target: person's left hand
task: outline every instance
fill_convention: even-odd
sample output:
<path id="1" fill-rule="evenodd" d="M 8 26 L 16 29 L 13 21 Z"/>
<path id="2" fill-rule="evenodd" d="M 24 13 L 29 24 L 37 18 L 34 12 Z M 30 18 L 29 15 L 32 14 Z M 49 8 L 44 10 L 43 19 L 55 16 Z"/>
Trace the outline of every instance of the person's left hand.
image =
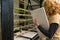
<path id="1" fill-rule="evenodd" d="M 40 25 L 38 21 L 36 20 L 38 19 L 33 19 L 33 24 L 34 22 L 35 26 L 39 26 Z"/>

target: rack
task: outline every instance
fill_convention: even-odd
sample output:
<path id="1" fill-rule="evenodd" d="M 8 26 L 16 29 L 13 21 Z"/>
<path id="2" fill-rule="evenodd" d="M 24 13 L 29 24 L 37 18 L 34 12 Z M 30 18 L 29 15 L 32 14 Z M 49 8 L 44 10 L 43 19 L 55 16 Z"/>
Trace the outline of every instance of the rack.
<path id="1" fill-rule="evenodd" d="M 25 1 L 21 0 L 18 1 L 17 0 L 14 0 L 14 2 L 15 4 L 14 4 L 14 31 L 16 31 L 16 30 L 32 30 L 35 29 L 33 22 L 32 22 L 32 17 L 30 12 L 31 11 L 23 7 L 22 6 L 26 6 L 27 7 L 26 5 L 28 5 L 31 6 L 31 4 Z M 15 6 L 16 4 L 17 6 Z M 25 4 L 27 4 L 25 5 Z M 22 6 L 21 5 L 22 5 Z"/>

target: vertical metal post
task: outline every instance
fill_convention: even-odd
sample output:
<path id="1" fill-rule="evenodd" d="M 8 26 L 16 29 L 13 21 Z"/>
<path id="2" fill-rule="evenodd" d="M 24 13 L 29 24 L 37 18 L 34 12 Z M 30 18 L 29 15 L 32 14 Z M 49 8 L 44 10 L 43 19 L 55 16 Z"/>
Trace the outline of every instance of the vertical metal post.
<path id="1" fill-rule="evenodd" d="M 2 11 L 1 16 L 1 21 L 2 33 L 2 40 L 13 40 L 13 0 L 2 0 L 2 9 L 1 13 Z"/>
<path id="2" fill-rule="evenodd" d="M 31 7 L 31 10 L 33 10 L 31 3 L 31 0 L 27 0 L 29 1 L 27 2 L 31 4 L 29 6 Z"/>
<path id="3" fill-rule="evenodd" d="M 19 8 L 24 8 L 24 4 L 19 3 Z M 22 29 L 23 28 L 20 28 L 20 33 Z M 24 11 L 22 11 L 22 14 L 24 14 Z M 24 21 L 23 24 L 20 25 L 24 25 Z M 21 0 L 23 1 L 25 0 Z M 20 0 L 19 1 L 20 3 Z M 19 13 L 20 13 L 20 12 L 19 11 Z M 19 17 L 20 19 L 20 16 Z"/>
<path id="4" fill-rule="evenodd" d="M 42 7 L 42 4 L 44 0 L 39 0 L 40 2 L 40 7 Z"/>
<path id="5" fill-rule="evenodd" d="M 28 4 L 26 9 L 31 10 L 33 10 L 31 3 L 31 0 L 28 0 L 29 5 L 30 4 L 29 6 Z"/>
<path id="6" fill-rule="evenodd" d="M 2 36 L 1 27 L 1 0 L 0 1 L 0 40 L 2 40 Z"/>

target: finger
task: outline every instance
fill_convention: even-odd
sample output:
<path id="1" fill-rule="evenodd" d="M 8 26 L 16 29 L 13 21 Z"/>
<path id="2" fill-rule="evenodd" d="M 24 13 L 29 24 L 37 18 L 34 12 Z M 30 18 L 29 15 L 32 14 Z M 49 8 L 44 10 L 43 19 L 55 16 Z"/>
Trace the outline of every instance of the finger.
<path id="1" fill-rule="evenodd" d="M 32 19 L 33 23 L 35 23 L 35 19 Z"/>
<path id="2" fill-rule="evenodd" d="M 35 19 L 36 24 L 37 23 L 37 19 Z"/>

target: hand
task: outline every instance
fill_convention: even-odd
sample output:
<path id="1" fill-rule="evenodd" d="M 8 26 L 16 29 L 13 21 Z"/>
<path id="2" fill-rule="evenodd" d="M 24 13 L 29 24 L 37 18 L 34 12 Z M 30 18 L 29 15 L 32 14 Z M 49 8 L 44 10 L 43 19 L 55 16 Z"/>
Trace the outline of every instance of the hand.
<path id="1" fill-rule="evenodd" d="M 33 24 L 34 22 L 35 26 L 39 26 L 40 25 L 38 21 L 35 19 L 33 19 Z"/>

